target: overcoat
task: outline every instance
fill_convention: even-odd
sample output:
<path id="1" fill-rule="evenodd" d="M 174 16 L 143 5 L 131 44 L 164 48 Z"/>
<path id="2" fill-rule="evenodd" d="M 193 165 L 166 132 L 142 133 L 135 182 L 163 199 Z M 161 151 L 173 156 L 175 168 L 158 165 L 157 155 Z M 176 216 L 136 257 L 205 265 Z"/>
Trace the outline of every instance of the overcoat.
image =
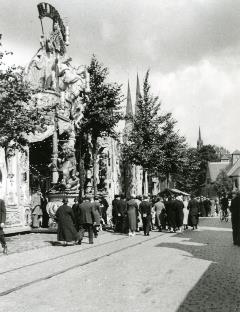
<path id="1" fill-rule="evenodd" d="M 191 226 L 196 226 L 198 223 L 199 206 L 199 204 L 197 200 L 195 199 L 193 199 L 189 201 L 188 206 L 189 213 L 188 220 L 188 225 Z"/>
<path id="2" fill-rule="evenodd" d="M 236 245 L 240 246 L 240 195 L 238 195 L 233 199 L 232 199 L 230 208 L 231 214 L 232 225 L 233 235 L 233 243 Z"/>
<path id="3" fill-rule="evenodd" d="M 174 200 L 170 199 L 172 200 L 166 201 L 165 205 L 166 209 L 167 217 L 168 226 L 174 229 L 175 229 L 177 225 L 176 223 L 177 215 L 176 208 L 174 202 Z"/>
<path id="4" fill-rule="evenodd" d="M 73 211 L 71 207 L 65 204 L 63 204 L 63 205 L 59 207 L 56 213 L 56 220 L 58 224 L 58 240 L 61 241 L 71 242 L 77 240 L 78 236 L 78 234 L 74 225 L 75 221 L 74 219 L 74 215 Z"/>
<path id="5" fill-rule="evenodd" d="M 92 224 L 96 221 L 95 208 L 94 204 L 86 201 L 86 202 L 81 203 L 79 206 L 79 223 L 80 225 L 87 224 Z"/>
<path id="6" fill-rule="evenodd" d="M 7 222 L 6 221 L 6 209 L 4 200 L 0 199 L 0 224 L 3 223 Z M 2 228 L 0 226 L 0 235 L 3 235 L 4 233 Z"/>
<path id="7" fill-rule="evenodd" d="M 183 211 L 184 205 L 182 201 L 176 199 L 175 201 L 174 199 L 174 205 L 176 213 L 176 225 L 177 227 L 181 227 L 183 224 L 183 218 L 184 216 Z"/>

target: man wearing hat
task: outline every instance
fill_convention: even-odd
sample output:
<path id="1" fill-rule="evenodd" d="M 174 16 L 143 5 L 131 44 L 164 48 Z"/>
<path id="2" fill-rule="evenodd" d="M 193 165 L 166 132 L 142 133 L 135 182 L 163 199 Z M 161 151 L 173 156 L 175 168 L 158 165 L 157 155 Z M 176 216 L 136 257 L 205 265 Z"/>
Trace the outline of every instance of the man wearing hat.
<path id="1" fill-rule="evenodd" d="M 234 198 L 232 199 L 230 208 L 231 214 L 232 227 L 233 243 L 235 245 L 240 246 L 240 195 L 239 191 L 235 190 L 237 191 L 233 191 L 233 196 Z"/>
<path id="2" fill-rule="evenodd" d="M 75 223 L 74 215 L 73 211 L 71 207 L 67 205 L 68 203 L 68 199 L 64 197 L 63 201 L 63 205 L 59 207 L 56 213 L 56 220 L 58 224 L 58 228 L 57 237 L 58 241 L 62 242 L 65 246 L 74 244 L 78 239 L 79 236 L 77 231 L 74 225 Z"/>
<path id="3" fill-rule="evenodd" d="M 79 243 L 80 245 L 84 235 L 84 231 L 88 231 L 89 243 L 89 244 L 93 244 L 93 228 L 97 221 L 96 211 L 95 210 L 95 206 L 91 201 L 91 197 L 86 195 L 83 199 L 83 204 L 82 202 L 79 206 L 79 222 L 80 226 L 79 235 L 80 235 L 79 239 Z"/>

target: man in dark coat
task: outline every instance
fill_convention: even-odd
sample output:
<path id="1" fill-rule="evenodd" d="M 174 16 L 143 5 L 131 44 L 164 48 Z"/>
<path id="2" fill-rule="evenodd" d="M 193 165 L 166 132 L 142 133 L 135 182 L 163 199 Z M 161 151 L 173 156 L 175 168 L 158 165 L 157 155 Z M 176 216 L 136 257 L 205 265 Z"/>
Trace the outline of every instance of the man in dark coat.
<path id="1" fill-rule="evenodd" d="M 115 196 L 114 194 L 114 199 L 112 201 L 112 221 L 116 229 L 117 217 L 117 204 L 120 198 L 120 197 L 117 193 Z"/>
<path id="2" fill-rule="evenodd" d="M 65 198 L 63 200 L 63 205 L 59 207 L 56 213 L 56 220 L 58 224 L 58 230 L 57 235 L 58 241 L 63 242 L 64 242 L 65 247 L 67 245 L 71 245 L 75 242 L 78 241 L 78 234 L 76 229 L 74 225 L 75 224 L 75 220 L 73 211 L 71 207 L 67 205 L 69 199 Z"/>
<path id="3" fill-rule="evenodd" d="M 240 193 L 238 192 L 233 192 L 234 198 L 232 199 L 230 208 L 231 214 L 232 227 L 233 243 L 235 245 L 240 246 Z"/>
<path id="4" fill-rule="evenodd" d="M 78 224 L 79 216 L 79 198 L 76 197 L 74 200 L 74 205 L 73 203 L 72 209 L 74 216 L 75 227 L 78 232 L 79 230 L 79 222 Z"/>
<path id="5" fill-rule="evenodd" d="M 175 205 L 174 196 L 170 196 L 166 202 L 165 204 L 167 216 L 167 219 L 169 230 L 172 233 L 176 231 L 177 224 L 176 222 L 177 216 L 176 209 Z"/>
<path id="6" fill-rule="evenodd" d="M 4 200 L 0 199 L 0 242 L 2 246 L 4 255 L 5 253 L 6 255 L 8 251 L 7 248 L 6 239 L 5 241 L 4 233 L 3 229 L 6 221 L 6 209 Z"/>
<path id="7" fill-rule="evenodd" d="M 189 201 L 187 209 L 189 210 L 188 221 L 188 225 L 194 228 L 193 229 L 197 229 L 199 217 L 199 203 L 196 198 L 192 195 L 191 198 L 191 200 Z"/>
<path id="8" fill-rule="evenodd" d="M 177 196 L 175 200 L 174 199 L 174 204 L 176 212 L 176 227 L 178 228 L 177 232 L 178 231 L 182 232 L 183 223 L 183 219 L 184 215 L 183 214 L 183 210 L 184 206 L 183 201 L 182 201 L 180 196 Z"/>
<path id="9" fill-rule="evenodd" d="M 90 202 L 91 198 L 89 196 L 85 196 L 83 200 L 83 203 L 79 205 L 79 213 L 80 211 L 79 218 L 79 222 L 80 226 L 79 235 L 80 235 L 79 239 L 79 243 L 80 245 L 84 235 L 85 230 L 86 231 L 88 231 L 89 244 L 93 244 L 93 227 L 96 223 L 96 217 L 95 208 L 93 204 L 93 203 Z"/>
<path id="10" fill-rule="evenodd" d="M 126 223 L 127 205 L 127 201 L 126 203 L 125 197 L 122 193 L 120 197 L 121 198 L 117 201 L 116 208 L 116 226 L 115 231 L 121 233 L 125 233 Z"/>
<path id="11" fill-rule="evenodd" d="M 141 202 L 139 206 L 139 210 L 141 215 L 143 226 L 144 235 L 147 236 L 149 236 L 149 232 L 151 227 L 151 221 L 152 217 L 151 210 L 152 205 L 151 204 L 149 201 L 149 200 L 148 196 L 144 195 L 143 197 L 143 201 Z"/>

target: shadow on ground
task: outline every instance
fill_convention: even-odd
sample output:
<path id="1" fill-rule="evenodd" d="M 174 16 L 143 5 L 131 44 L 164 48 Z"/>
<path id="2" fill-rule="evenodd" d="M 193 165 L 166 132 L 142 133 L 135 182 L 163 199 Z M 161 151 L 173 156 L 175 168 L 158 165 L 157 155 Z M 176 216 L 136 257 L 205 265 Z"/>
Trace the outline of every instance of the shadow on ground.
<path id="1" fill-rule="evenodd" d="M 208 268 L 195 285 L 193 289 L 191 289 L 179 307 L 177 312 L 201 312 L 213 311 L 220 312 L 231 312 L 240 311 L 240 247 L 234 246 L 232 243 L 232 235 L 231 231 L 226 231 L 226 225 L 222 228 L 219 226 L 208 230 L 206 226 L 202 231 L 187 231 L 182 234 L 175 235 L 175 237 L 180 239 L 178 243 L 162 243 L 156 246 L 158 247 L 173 248 L 188 252 L 195 258 L 207 260 L 212 262 Z"/>

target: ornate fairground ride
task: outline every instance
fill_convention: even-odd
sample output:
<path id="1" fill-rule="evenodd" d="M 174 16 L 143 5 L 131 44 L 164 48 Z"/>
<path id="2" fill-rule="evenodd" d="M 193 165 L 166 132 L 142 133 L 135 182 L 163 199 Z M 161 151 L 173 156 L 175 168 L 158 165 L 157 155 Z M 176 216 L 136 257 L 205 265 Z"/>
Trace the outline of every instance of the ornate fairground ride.
<path id="1" fill-rule="evenodd" d="M 30 187 L 32 195 L 40 190 L 47 195 L 49 201 L 47 207 L 48 213 L 52 216 L 61 203 L 64 196 L 68 196 L 71 202 L 79 194 L 79 173 L 77 169 L 76 152 L 76 129 L 80 127 L 85 105 L 85 99 L 89 90 L 89 75 L 85 66 L 80 66 L 76 67 L 71 64 L 72 59 L 67 54 L 67 47 L 69 44 L 69 32 L 68 27 L 61 18 L 58 12 L 54 7 L 47 3 L 39 3 L 38 9 L 42 32 L 40 39 L 40 47 L 27 67 L 25 73 L 25 80 L 38 92 L 34 95 L 40 107 L 48 108 L 48 115 L 49 123 L 42 129 L 28 138 L 30 143 L 29 153 L 30 173 Z M 49 18 L 52 24 L 49 31 L 48 29 L 49 24 Z"/>

